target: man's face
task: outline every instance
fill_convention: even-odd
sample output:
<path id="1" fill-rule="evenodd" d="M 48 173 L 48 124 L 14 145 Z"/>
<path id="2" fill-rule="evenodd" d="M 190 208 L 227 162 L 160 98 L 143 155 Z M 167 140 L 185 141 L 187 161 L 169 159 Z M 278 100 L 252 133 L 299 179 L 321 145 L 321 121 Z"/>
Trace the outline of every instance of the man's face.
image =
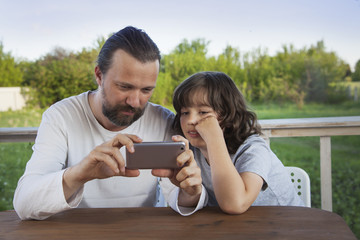
<path id="1" fill-rule="evenodd" d="M 145 108 L 137 107 L 139 108 L 134 108 L 129 105 L 125 104 L 119 103 L 112 105 L 111 105 L 107 99 L 106 91 L 102 91 L 103 102 L 102 109 L 102 113 L 115 125 L 119 127 L 126 127 L 130 125 L 142 116 L 143 113 Z"/>
<path id="2" fill-rule="evenodd" d="M 99 80 L 97 76 L 97 82 L 101 85 L 100 89 L 102 98 L 102 112 L 104 115 L 111 123 L 115 127 L 125 128 L 141 117 L 145 109 L 147 103 L 152 94 L 155 87 L 159 69 L 159 61 L 144 63 L 140 62 L 122 50 L 118 50 L 114 53 L 112 65 L 106 74 L 100 74 L 101 76 Z"/>

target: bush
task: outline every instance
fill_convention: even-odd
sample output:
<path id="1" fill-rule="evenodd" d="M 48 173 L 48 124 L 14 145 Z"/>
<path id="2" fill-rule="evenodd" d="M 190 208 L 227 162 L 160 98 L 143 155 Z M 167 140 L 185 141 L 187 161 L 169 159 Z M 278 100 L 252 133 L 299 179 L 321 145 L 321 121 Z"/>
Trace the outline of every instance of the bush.
<path id="1" fill-rule="evenodd" d="M 24 81 L 32 87 L 32 91 L 29 92 L 29 97 L 30 99 L 28 103 L 32 106 L 40 106 L 40 108 L 47 107 L 54 103 L 67 97 L 79 94 L 85 91 L 97 89 L 94 79 L 94 59 L 96 59 L 96 50 L 89 51 L 85 50 L 77 54 L 69 53 L 61 48 L 57 48 L 50 54 L 32 64 L 27 65 L 24 71 L 26 73 Z"/>
<path id="2" fill-rule="evenodd" d="M 16 63 L 14 58 L 12 57 L 10 53 L 5 53 L 3 49 L 3 45 L 1 41 L 0 44 L 0 87 L 4 87 L 21 86 L 23 79 L 23 74 L 17 63 Z"/>

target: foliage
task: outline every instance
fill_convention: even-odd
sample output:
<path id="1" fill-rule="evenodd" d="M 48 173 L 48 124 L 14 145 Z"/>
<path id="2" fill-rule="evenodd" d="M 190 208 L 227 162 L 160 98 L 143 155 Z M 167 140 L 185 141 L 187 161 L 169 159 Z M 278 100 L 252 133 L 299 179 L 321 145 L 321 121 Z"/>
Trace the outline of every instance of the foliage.
<path id="1" fill-rule="evenodd" d="M 153 98 L 152 101 L 161 104 L 167 104 L 171 103 L 171 98 L 174 88 L 182 81 L 189 76 L 200 71 L 221 71 L 231 76 L 238 87 L 243 93 L 249 102 L 285 102 L 290 101 L 296 103 L 298 108 L 302 108 L 306 102 L 323 102 L 334 103 L 346 101 L 348 99 L 344 88 L 338 84 L 347 80 L 349 76 L 349 66 L 345 63 L 333 52 L 327 52 L 323 41 L 319 41 L 316 45 L 298 50 L 294 49 L 293 45 L 287 46 L 284 45 L 282 50 L 272 57 L 268 55 L 266 49 L 259 48 L 241 55 L 239 50 L 228 45 L 218 57 L 207 57 L 207 48 L 208 42 L 202 39 L 198 39 L 191 42 L 184 40 L 169 55 L 165 55 L 161 63 L 161 72 L 158 79 L 159 85 Z"/>
<path id="2" fill-rule="evenodd" d="M 88 50 L 84 49 L 80 52 L 75 54 L 67 51 L 61 48 L 55 48 L 53 51 L 34 63 L 24 66 L 24 82 L 28 83 L 32 90 L 30 93 L 30 104 L 40 106 L 41 108 L 46 107 L 64 98 L 81 93 L 83 91 L 95 89 L 96 85 L 93 78 L 94 59 L 96 58 L 97 52 L 94 50 Z"/>
<path id="3" fill-rule="evenodd" d="M 241 58 L 241 54 L 239 50 L 228 45 L 220 55 L 216 58 L 209 58 L 208 63 L 208 69 L 215 71 L 220 71 L 225 73 L 230 76 L 238 87 L 241 92 L 250 100 L 251 96 L 251 91 L 248 91 L 248 84 L 246 80 L 247 79 L 244 74 L 244 70 L 242 67 Z"/>
<path id="4" fill-rule="evenodd" d="M 208 44 L 203 39 L 199 39 L 191 42 L 184 40 L 169 54 L 164 56 L 161 61 L 161 67 L 158 79 L 157 88 L 152 99 L 153 102 L 160 104 L 172 104 L 172 93 L 176 86 L 186 78 L 191 75 L 197 72 L 205 70 L 207 60 L 206 55 L 207 51 L 206 48 Z"/>
<path id="5" fill-rule="evenodd" d="M 327 102 L 331 101 L 332 93 L 336 90 L 331 87 L 333 83 L 343 82 L 348 66 L 332 52 L 326 52 L 324 44 L 321 40 L 316 45 L 306 49 L 295 50 L 293 46 L 283 46 L 283 51 L 277 53 L 274 57 L 270 57 L 265 53 L 258 51 L 251 54 L 251 63 L 246 57 L 245 64 L 245 69 L 247 70 L 250 83 L 253 87 L 253 95 L 252 100 L 263 102 L 271 100 L 281 102 L 291 101 L 296 103 L 299 108 L 303 107 L 305 101 L 310 102 Z M 339 95 L 336 92 L 335 96 Z"/>
<path id="6" fill-rule="evenodd" d="M 352 81 L 360 82 L 360 60 L 358 60 L 355 66 L 355 69 L 353 74 L 352 75 Z"/>
<path id="7" fill-rule="evenodd" d="M 174 84 L 172 84 L 172 79 L 169 73 L 167 72 L 160 72 L 158 76 L 158 78 L 156 82 L 156 87 L 151 97 L 150 101 L 161 105 L 168 105 L 172 104 L 172 94 L 175 88 Z"/>
<path id="8" fill-rule="evenodd" d="M 6 87 L 21 86 L 23 78 L 23 76 L 22 72 L 15 61 L 15 60 L 11 55 L 10 53 L 6 53 L 4 52 L 4 48 L 2 42 L 0 42 L 0 87 Z"/>
<path id="9" fill-rule="evenodd" d="M 351 78 L 356 80 L 359 73 L 360 61 L 357 65 L 355 72 L 351 73 L 349 66 L 337 56 L 335 52 L 326 51 L 324 42 L 320 41 L 308 48 L 296 49 L 291 45 L 285 46 L 273 56 L 269 56 L 266 49 L 259 48 L 242 54 L 238 49 L 228 45 L 219 56 L 208 56 L 207 49 L 209 42 L 203 39 L 197 39 L 190 41 L 185 39 L 176 46 L 173 51 L 163 56 L 160 65 L 160 70 L 156 89 L 151 99 L 154 103 L 170 105 L 172 100 L 172 93 L 176 86 L 192 74 L 202 71 L 223 71 L 231 77 L 249 102 L 275 102 L 280 103 L 290 101 L 296 103 L 299 109 L 303 107 L 305 103 L 313 102 L 336 103 L 348 100 L 346 90 L 341 83 L 351 82 Z M 1 55 L 0 68 L 13 69 L 0 71 L 0 75 L 8 74 L 3 77 L 2 84 L 16 83 L 25 86 L 30 86 L 29 99 L 28 103 L 32 106 L 46 107 L 66 97 L 97 88 L 93 78 L 94 62 L 101 47 L 105 41 L 105 37 L 99 37 L 92 48 L 86 49 L 76 53 L 67 51 L 59 47 L 36 61 L 15 63 L 9 53 L 3 53 L 0 45 Z M 17 79 L 10 80 L 10 76 Z M 6 66 L 3 62 L 7 62 Z"/>

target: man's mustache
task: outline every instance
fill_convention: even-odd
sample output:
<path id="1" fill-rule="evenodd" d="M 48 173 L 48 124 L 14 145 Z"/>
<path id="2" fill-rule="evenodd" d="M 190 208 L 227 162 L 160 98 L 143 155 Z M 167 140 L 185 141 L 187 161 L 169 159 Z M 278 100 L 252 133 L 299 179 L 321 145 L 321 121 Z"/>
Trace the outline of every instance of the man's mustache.
<path id="1" fill-rule="evenodd" d="M 125 106 L 119 105 L 117 108 L 118 112 L 119 110 L 122 111 L 131 112 L 133 113 L 137 111 L 137 109 L 130 106 Z"/>

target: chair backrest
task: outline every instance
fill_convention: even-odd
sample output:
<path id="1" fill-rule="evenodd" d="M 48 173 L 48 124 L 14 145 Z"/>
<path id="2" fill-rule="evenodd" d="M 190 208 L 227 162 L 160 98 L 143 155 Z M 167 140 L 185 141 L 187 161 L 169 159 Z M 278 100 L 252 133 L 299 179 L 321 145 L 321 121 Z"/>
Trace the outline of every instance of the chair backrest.
<path id="1" fill-rule="evenodd" d="M 310 183 L 310 179 L 308 174 L 302 169 L 298 167 L 293 167 L 287 166 L 284 168 L 286 168 L 290 176 L 291 180 L 294 185 L 296 191 L 299 196 L 303 201 L 306 207 L 311 207 L 311 198 Z"/>

